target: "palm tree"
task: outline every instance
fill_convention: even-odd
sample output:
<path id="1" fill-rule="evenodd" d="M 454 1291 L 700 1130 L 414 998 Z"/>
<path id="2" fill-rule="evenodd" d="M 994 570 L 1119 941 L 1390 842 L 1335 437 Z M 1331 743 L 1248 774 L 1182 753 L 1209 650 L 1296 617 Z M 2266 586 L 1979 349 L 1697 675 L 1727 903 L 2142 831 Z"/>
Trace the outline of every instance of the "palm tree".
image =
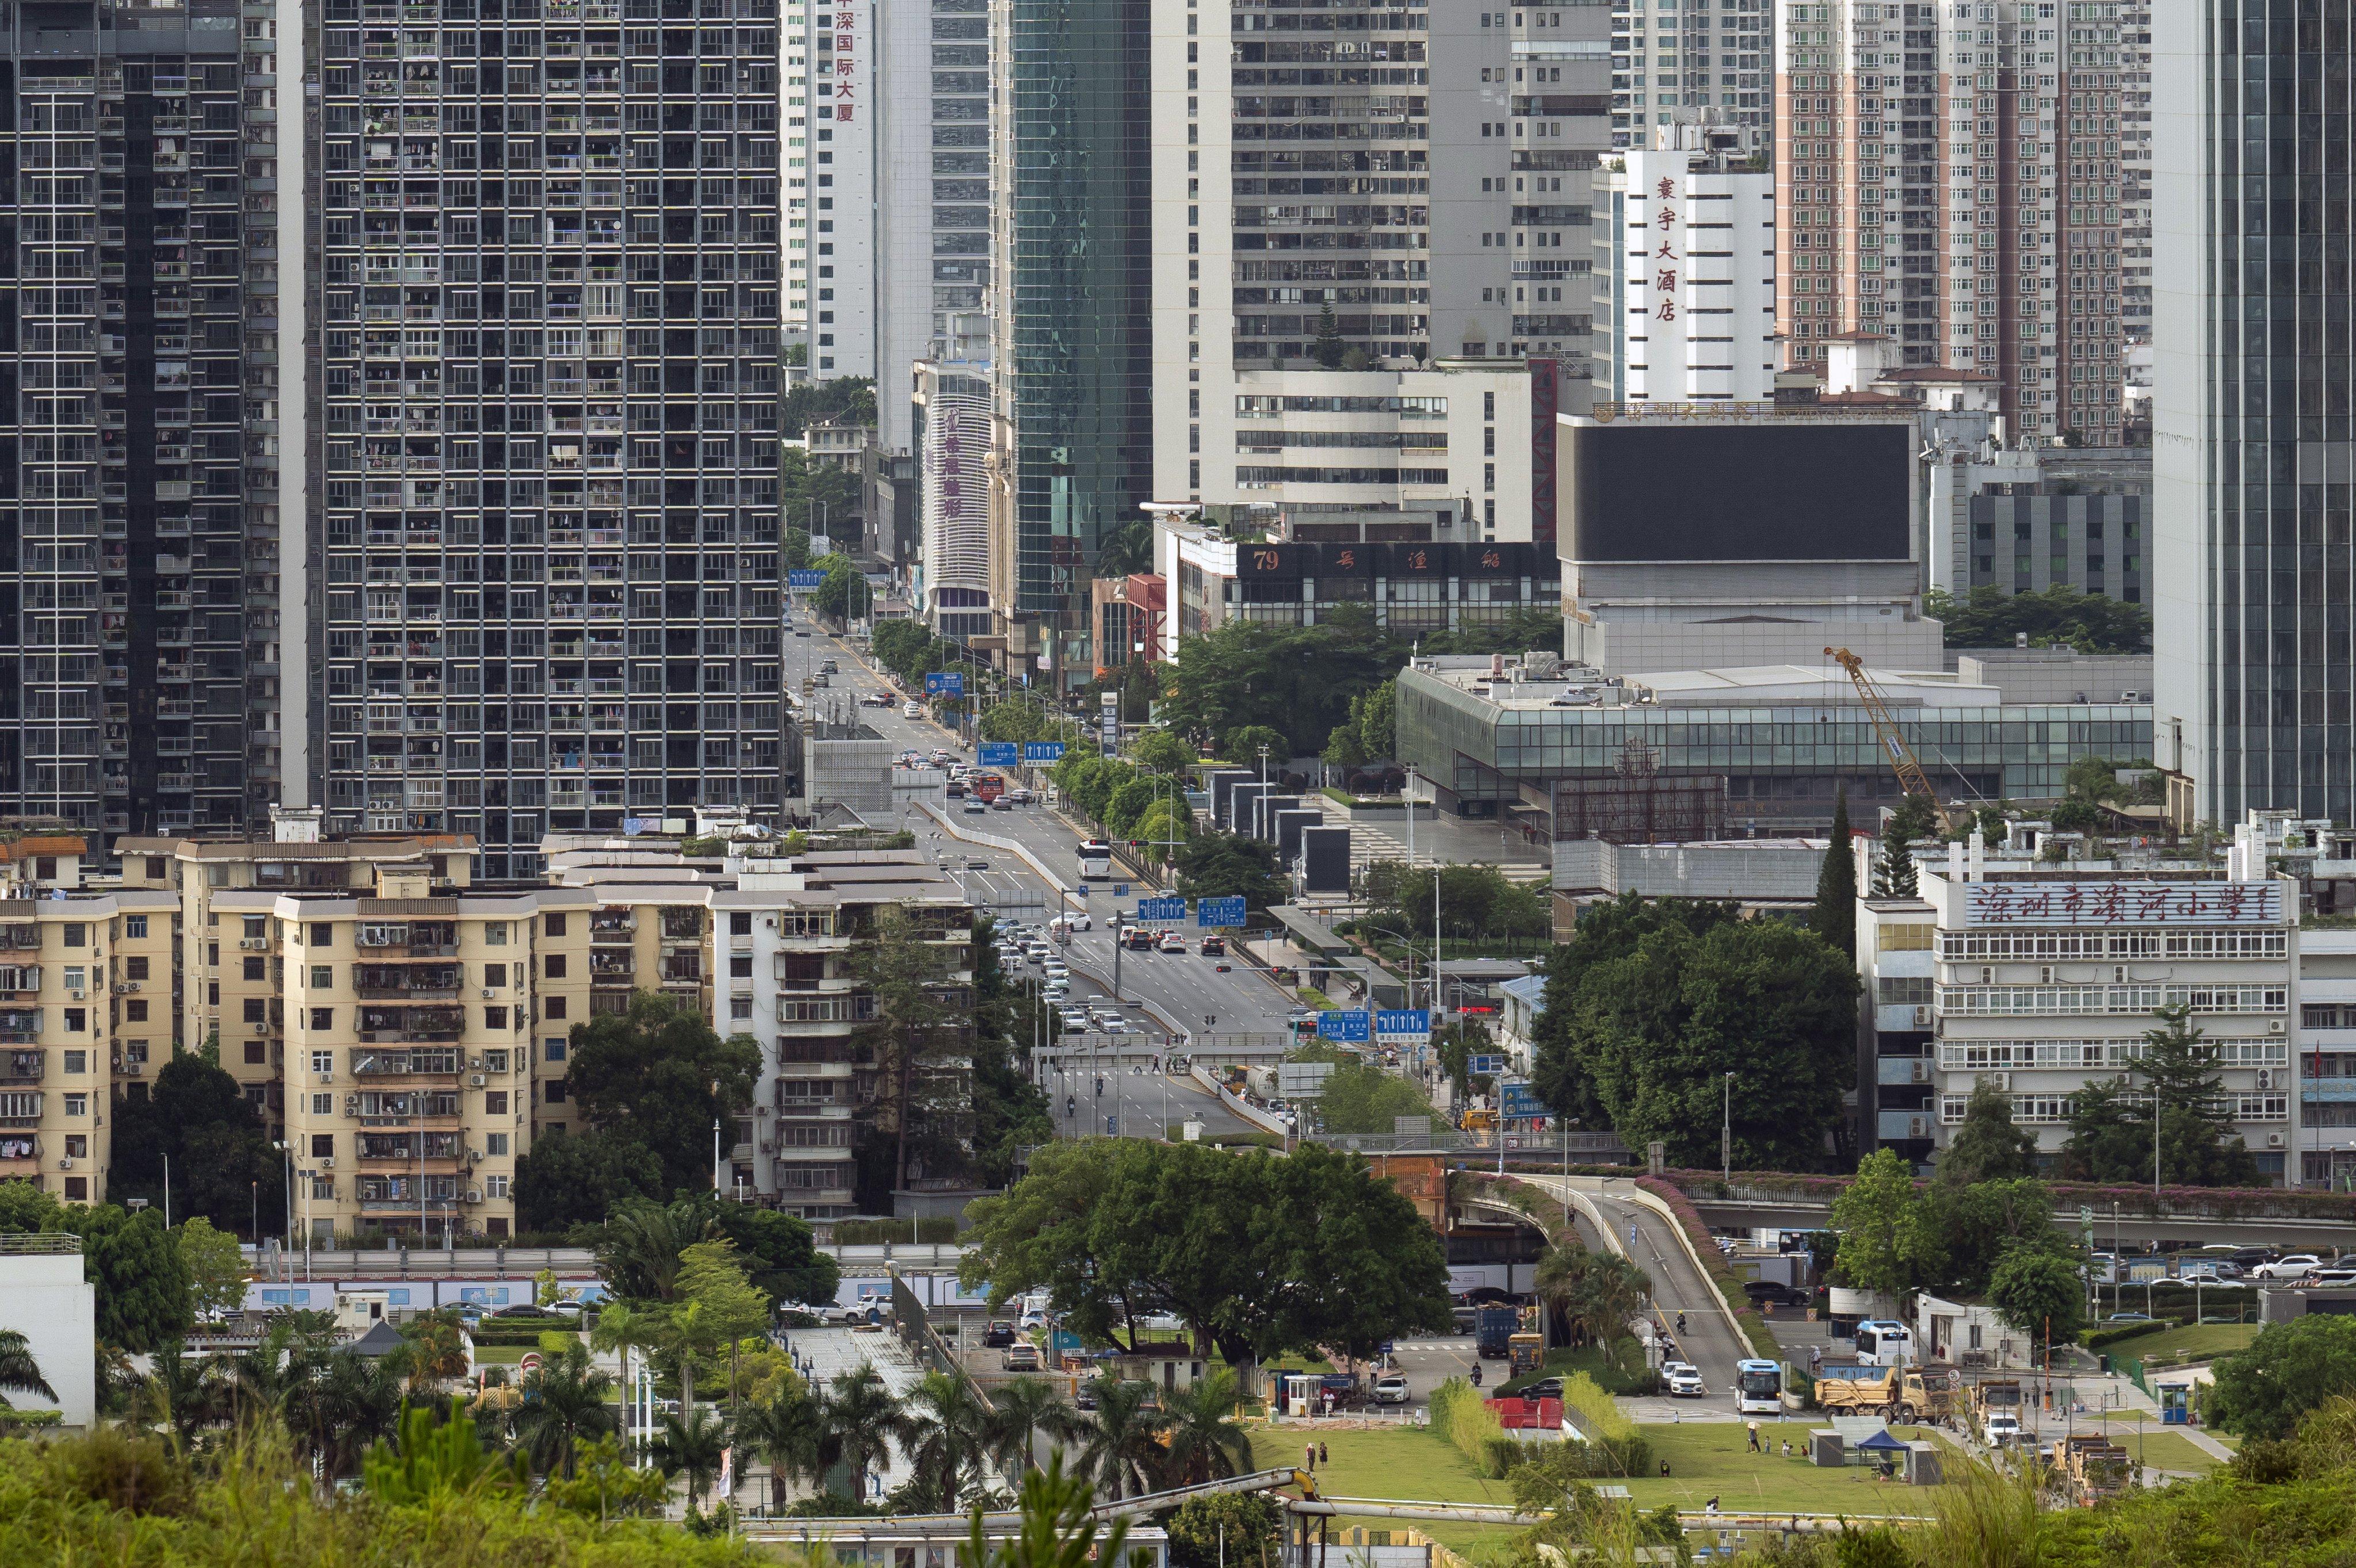
<path id="1" fill-rule="evenodd" d="M 59 1403 L 59 1396 L 47 1381 L 23 1333 L 12 1329 L 0 1329 L 0 1391 L 38 1394 L 54 1403 Z"/>
<path id="2" fill-rule="evenodd" d="M 1552 1249 L 1541 1259 L 1535 1275 L 1535 1289 L 1542 1300 L 1565 1317 L 1580 1338 L 1606 1346 L 1627 1331 L 1628 1323 L 1639 1312 L 1652 1287 L 1648 1275 L 1624 1256 L 1568 1246 Z"/>
<path id="3" fill-rule="evenodd" d="M 160 1345 L 151 1358 L 151 1371 L 134 1398 L 132 1420 L 144 1426 L 165 1424 L 184 1448 L 193 1445 L 199 1431 L 223 1418 L 226 1397 L 218 1365 L 204 1356 L 187 1356 L 183 1343 L 176 1340 Z"/>
<path id="4" fill-rule="evenodd" d="M 645 1200 L 633 1200 L 616 1206 L 610 1213 L 595 1250 L 605 1275 L 617 1294 L 626 1297 L 668 1301 L 678 1298 L 677 1282 L 682 1251 L 705 1239 L 706 1221 L 699 1208 L 690 1201 L 665 1206 Z"/>
<path id="5" fill-rule="evenodd" d="M 1234 1417 L 1237 1403 L 1233 1371 L 1224 1368 L 1169 1395 L 1165 1431 L 1170 1484 L 1176 1485 L 1223 1479 L 1248 1472 L 1252 1467 L 1252 1445 L 1249 1435 Z"/>
<path id="6" fill-rule="evenodd" d="M 969 1381 L 963 1378 L 937 1371 L 927 1373 L 910 1396 L 905 1406 L 908 1456 L 918 1475 L 932 1477 L 943 1512 L 957 1513 L 965 1476 L 970 1470 L 979 1483 L 981 1463 L 990 1440 L 988 1416 Z"/>
<path id="7" fill-rule="evenodd" d="M 1056 1449 L 1077 1437 L 1084 1425 L 1079 1413 L 1048 1383 L 1034 1378 L 1019 1378 L 995 1392 L 992 1402 L 994 1413 L 989 1423 L 987 1446 L 991 1458 L 1012 1482 L 1033 1464 L 1033 1445 L 1043 1431 Z"/>
<path id="8" fill-rule="evenodd" d="M 822 1481 L 830 1461 L 828 1450 L 828 1414 L 824 1394 L 794 1379 L 782 1387 L 767 1405 L 755 1405 L 742 1415 L 735 1429 L 738 1445 L 748 1456 L 765 1458 L 771 1467 L 771 1506 L 782 1510 L 788 1481 L 798 1479 L 816 1485 Z"/>
<path id="9" fill-rule="evenodd" d="M 913 1427 L 898 1401 L 871 1364 L 862 1363 L 857 1370 L 838 1374 L 832 1379 L 825 1403 L 829 1457 L 840 1459 L 847 1467 L 854 1497 L 862 1489 L 863 1478 L 872 1459 L 886 1458 L 894 1439 L 905 1451 L 912 1446 Z"/>
<path id="10" fill-rule="evenodd" d="M 1117 577 L 1152 571 L 1153 528 L 1151 520 L 1137 520 L 1105 537 L 1098 556 L 1098 574 L 1106 577 Z"/>
<path id="11" fill-rule="evenodd" d="M 318 1456 L 327 1476 L 337 1477 L 358 1473 L 370 1446 L 380 1439 L 390 1439 L 398 1429 L 404 1404 L 403 1374 L 392 1357 L 372 1358 L 346 1351 L 329 1356 L 316 1375 L 291 1395 L 286 1417 L 301 1441 Z"/>
<path id="12" fill-rule="evenodd" d="M 565 1479 L 573 1478 L 575 1440 L 607 1435 L 616 1429 L 619 1419 L 605 1401 L 614 1385 L 610 1375 L 591 1366 L 588 1350 L 576 1340 L 525 1378 L 522 1386 L 523 1403 L 514 1417 L 515 1434 L 536 1471 L 544 1474 L 561 1466 Z"/>
<path id="13" fill-rule="evenodd" d="M 1130 1472 L 1153 1462 L 1162 1451 L 1156 1438 L 1166 1428 L 1168 1418 L 1149 1405 L 1156 1392 L 1151 1383 L 1099 1376 L 1091 1385 L 1098 1405 L 1084 1429 L 1078 1473 L 1096 1477 L 1100 1493 L 1117 1500 L 1127 1496 Z"/>
<path id="14" fill-rule="evenodd" d="M 667 1476 L 686 1475 L 691 1506 L 695 1506 L 718 1476 L 730 1438 L 727 1420 L 715 1411 L 683 1408 L 683 1415 L 665 1415 L 654 1445 L 656 1464 Z"/>

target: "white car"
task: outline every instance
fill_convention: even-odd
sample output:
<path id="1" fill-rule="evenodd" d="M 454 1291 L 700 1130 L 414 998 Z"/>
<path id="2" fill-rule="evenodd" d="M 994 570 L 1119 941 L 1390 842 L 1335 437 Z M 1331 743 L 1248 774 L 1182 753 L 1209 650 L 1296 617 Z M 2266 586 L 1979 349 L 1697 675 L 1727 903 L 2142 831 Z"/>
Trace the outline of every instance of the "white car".
<path id="1" fill-rule="evenodd" d="M 1404 1373 L 1392 1372 L 1380 1375 L 1376 1380 L 1372 1390 L 1374 1402 L 1380 1404 L 1402 1404 L 1409 1403 L 1411 1396 L 1408 1380 Z"/>
<path id="2" fill-rule="evenodd" d="M 918 702 L 913 699 L 903 701 L 901 711 L 905 719 L 915 720 L 921 717 L 922 709 Z"/>
<path id="3" fill-rule="evenodd" d="M 1669 1396 L 1678 1398 L 1700 1398 L 1706 1395 L 1707 1390 L 1697 1370 L 1690 1364 L 1680 1361 L 1665 1363 L 1663 1371 Z"/>
<path id="4" fill-rule="evenodd" d="M 2022 1433 L 2018 1416 L 2010 1414 L 1991 1414 L 1987 1418 L 1983 1435 L 1985 1443 L 1991 1447 L 2003 1447 L 2018 1442 Z"/>
<path id="5" fill-rule="evenodd" d="M 2323 1266 L 2320 1258 L 2314 1254 L 2290 1254 L 2274 1262 L 2257 1265 L 2251 1272 L 2253 1277 L 2272 1280 L 2285 1280 L 2300 1278 Z"/>

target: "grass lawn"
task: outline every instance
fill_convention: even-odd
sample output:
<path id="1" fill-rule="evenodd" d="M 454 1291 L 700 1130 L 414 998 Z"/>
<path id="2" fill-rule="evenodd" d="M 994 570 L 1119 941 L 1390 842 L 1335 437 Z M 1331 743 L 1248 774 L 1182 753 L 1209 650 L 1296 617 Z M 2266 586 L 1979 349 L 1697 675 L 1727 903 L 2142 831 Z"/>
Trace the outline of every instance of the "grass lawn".
<path id="1" fill-rule="evenodd" d="M 2169 1329 L 2126 1342 L 2120 1349 L 2126 1353 L 2145 1358 L 2160 1357 L 2179 1362 L 2208 1360 L 2245 1349 L 2257 1335 L 2260 1326 L 2254 1324 L 2205 1324 Z"/>
<path id="2" fill-rule="evenodd" d="M 1541 1371 L 1509 1380 L 1496 1390 L 1499 1395 L 1518 1392 L 1522 1386 L 1546 1376 L 1569 1376 L 1580 1371 L 1588 1373 L 1608 1393 L 1627 1393 L 1654 1385 L 1643 1346 L 1631 1335 L 1613 1343 L 1607 1364 L 1607 1352 L 1600 1346 L 1549 1349 Z"/>
<path id="3" fill-rule="evenodd" d="M 2119 1432 L 2114 1439 L 2139 1462 L 2172 1472 L 2205 1474 L 2216 1467 L 2221 1462 L 2179 1433 L 2148 1426 L 2139 1432 Z"/>
<path id="4" fill-rule="evenodd" d="M 1795 1456 L 1747 1454 L 1745 1428 L 1733 1423 L 1644 1425 L 1639 1428 L 1672 1474 L 1630 1479 L 1631 1497 L 1646 1510 L 1668 1505 L 1698 1509 L 1714 1495 L 1724 1510 L 1838 1511 L 1854 1515 L 1929 1512 L 1930 1490 L 1859 1477 L 1861 1472 L 1810 1467 L 1796 1454 L 1809 1424 L 1794 1421 L 1784 1425 L 1762 1424 L 1762 1440 L 1774 1449 L 1787 1435 L 1794 1444 Z M 1332 1457 L 1319 1467 L 1320 1488 L 1329 1495 L 1400 1500 L 1440 1500 L 1511 1506 L 1510 1487 L 1480 1477 L 1459 1451 L 1425 1428 L 1335 1432 L 1323 1435 Z M 1255 1428 L 1256 1459 L 1260 1464 L 1294 1463 L 1298 1457 L 1298 1427 Z M 1426 1526 L 1436 1538 L 1460 1552 L 1514 1533 L 1514 1527 L 1472 1524 Z M 1941 1435 L 1924 1429 L 1897 1428 L 1901 1439 Z M 1372 1529 L 1396 1528 L 1396 1520 L 1350 1520 Z M 1948 1464 L 1965 1462 L 1950 1447 Z"/>

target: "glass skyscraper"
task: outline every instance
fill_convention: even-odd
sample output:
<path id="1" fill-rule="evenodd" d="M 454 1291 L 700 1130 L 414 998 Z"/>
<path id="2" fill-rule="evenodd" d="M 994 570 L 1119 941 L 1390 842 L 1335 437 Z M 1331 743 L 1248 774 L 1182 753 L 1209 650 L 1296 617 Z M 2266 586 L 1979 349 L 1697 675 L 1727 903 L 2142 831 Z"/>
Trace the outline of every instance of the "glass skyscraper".
<path id="1" fill-rule="evenodd" d="M 780 306 L 778 33 L 771 0 L 323 0 L 316 198 L 321 318 L 315 382 L 317 698 L 311 711 L 328 831 L 453 831 L 479 835 L 487 875 L 535 875 L 543 830 L 617 830 L 626 816 L 680 816 L 691 804 L 737 804 L 773 817 L 779 783 L 776 469 Z"/>
<path id="2" fill-rule="evenodd" d="M 1094 674 L 1086 642 L 1087 582 L 1102 544 L 1142 515 L 1138 507 L 1151 496 L 1150 6 L 1146 0 L 995 0 L 992 58 L 1003 110 L 992 132 L 999 201 L 997 251 L 991 281 L 1000 347 L 995 357 L 997 415 L 1012 454 L 1012 604 L 999 607 L 1041 617 L 1060 644 L 1054 665 L 1085 680 Z"/>
<path id="3" fill-rule="evenodd" d="M 0 39 L 0 813 L 63 818 L 87 833 L 177 830 L 258 817 L 273 787 L 277 665 L 276 311 L 278 254 L 273 7 L 244 7 L 245 60 L 234 0 L 197 0 L 190 6 L 37 4 L 16 7 Z"/>
<path id="4" fill-rule="evenodd" d="M 2351 482 L 2356 481 L 2356 408 L 2351 408 L 2350 141 L 2351 64 L 2347 20 L 2281 0 L 2193 0 L 2155 18 L 2155 467 L 2156 762 L 2171 775 L 2171 803 L 2179 818 L 2234 822 L 2248 807 L 2292 808 L 2306 816 L 2356 820 L 2356 726 L 2351 725 Z"/>

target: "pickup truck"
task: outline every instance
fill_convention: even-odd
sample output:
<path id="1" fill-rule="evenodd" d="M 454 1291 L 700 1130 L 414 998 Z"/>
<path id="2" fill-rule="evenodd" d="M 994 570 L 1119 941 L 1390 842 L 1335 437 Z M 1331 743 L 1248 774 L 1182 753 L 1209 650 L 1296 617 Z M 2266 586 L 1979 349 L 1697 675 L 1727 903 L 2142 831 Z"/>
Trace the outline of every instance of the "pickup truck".
<path id="1" fill-rule="evenodd" d="M 1994 1446 L 2018 1438 L 2021 1432 L 2020 1416 L 2025 1407 L 2022 1385 L 2018 1379 L 1987 1380 L 1970 1389 L 1970 1425 L 1981 1433 L 1985 1441 Z"/>

